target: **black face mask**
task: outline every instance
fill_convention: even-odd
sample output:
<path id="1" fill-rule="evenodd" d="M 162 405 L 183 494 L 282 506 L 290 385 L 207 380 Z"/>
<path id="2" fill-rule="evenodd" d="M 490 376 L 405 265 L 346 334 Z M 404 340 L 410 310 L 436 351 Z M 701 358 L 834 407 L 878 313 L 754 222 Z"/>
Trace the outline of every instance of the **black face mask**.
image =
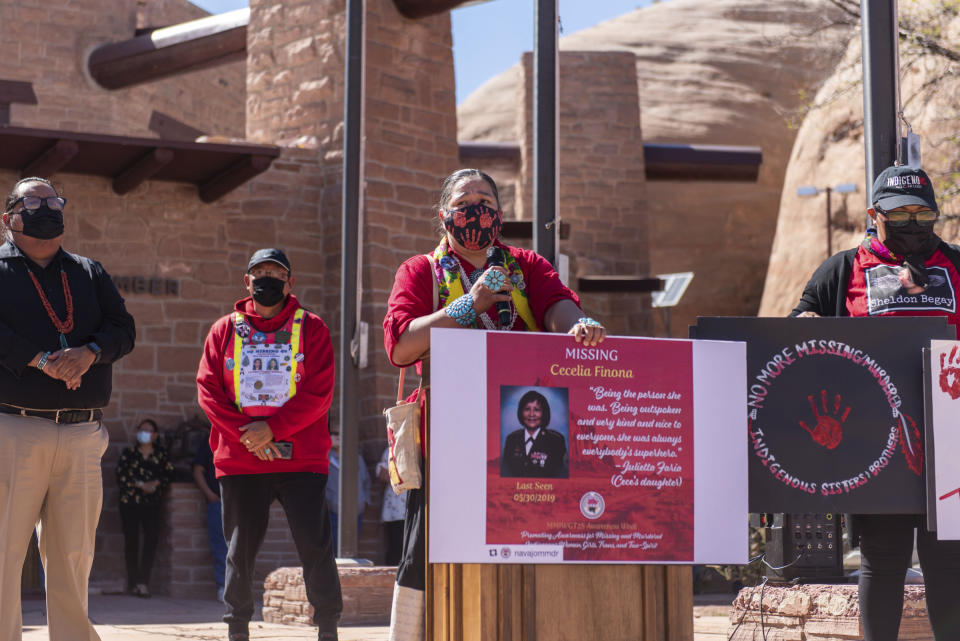
<path id="1" fill-rule="evenodd" d="M 940 240 L 934 233 L 932 225 L 923 226 L 912 220 L 903 226 L 897 227 L 885 225 L 886 238 L 883 244 L 892 252 L 905 256 L 920 256 L 927 259 L 936 249 Z"/>
<path id="2" fill-rule="evenodd" d="M 22 233 L 27 236 L 39 239 L 50 239 L 62 235 L 64 231 L 63 215 L 62 211 L 50 209 L 45 204 L 33 211 L 24 209 L 20 213 L 22 224 Z"/>
<path id="3" fill-rule="evenodd" d="M 444 227 L 458 243 L 470 250 L 480 250 L 485 249 L 493 243 L 499 235 L 502 229 L 502 216 L 501 211 L 479 203 L 450 210 L 445 210 L 443 218 Z"/>
<path id="4" fill-rule="evenodd" d="M 271 307 L 278 304 L 283 300 L 284 296 L 283 290 L 285 285 L 285 281 L 271 277 L 263 277 L 253 280 L 253 290 L 252 297 L 258 303 L 266 307 Z"/>

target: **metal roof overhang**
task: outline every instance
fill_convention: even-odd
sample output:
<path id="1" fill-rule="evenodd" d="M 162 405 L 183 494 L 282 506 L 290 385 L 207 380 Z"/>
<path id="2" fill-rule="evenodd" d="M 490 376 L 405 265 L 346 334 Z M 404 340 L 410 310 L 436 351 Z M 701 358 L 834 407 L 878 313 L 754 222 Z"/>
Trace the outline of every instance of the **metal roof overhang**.
<path id="1" fill-rule="evenodd" d="M 280 148 L 271 145 L 192 142 L 5 126 L 0 126 L 0 168 L 19 172 L 22 176 L 33 175 L 45 177 L 58 173 L 89 175 L 110 178 L 115 192 L 122 195 L 147 180 L 195 184 L 201 201 L 212 202 L 269 168 L 273 160 L 279 156 Z"/>

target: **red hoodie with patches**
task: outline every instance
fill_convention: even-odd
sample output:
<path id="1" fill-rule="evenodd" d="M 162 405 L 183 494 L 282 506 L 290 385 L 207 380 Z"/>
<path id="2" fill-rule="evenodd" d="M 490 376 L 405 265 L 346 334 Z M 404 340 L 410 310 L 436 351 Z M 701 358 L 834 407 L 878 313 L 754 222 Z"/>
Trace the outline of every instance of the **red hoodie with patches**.
<path id="1" fill-rule="evenodd" d="M 197 375 L 198 401 L 212 424 L 210 441 L 217 478 L 230 475 L 284 472 L 301 472 L 328 473 L 328 456 L 331 444 L 327 415 L 332 401 L 334 384 L 334 356 L 328 328 L 319 316 L 305 310 L 299 352 L 303 354 L 297 365 L 301 378 L 296 384 L 296 393 L 266 419 L 276 441 L 292 442 L 292 459 L 263 461 L 248 451 L 241 441 L 241 427 L 262 418 L 245 414 L 237 407 L 232 376 L 226 362 L 234 353 L 234 314 L 224 316 L 214 323 L 207 336 Z M 301 306 L 295 296 L 289 295 L 283 309 L 274 318 L 264 319 L 256 312 L 253 300 L 249 297 L 236 302 L 235 310 L 242 313 L 254 332 L 272 333 L 282 328 Z"/>

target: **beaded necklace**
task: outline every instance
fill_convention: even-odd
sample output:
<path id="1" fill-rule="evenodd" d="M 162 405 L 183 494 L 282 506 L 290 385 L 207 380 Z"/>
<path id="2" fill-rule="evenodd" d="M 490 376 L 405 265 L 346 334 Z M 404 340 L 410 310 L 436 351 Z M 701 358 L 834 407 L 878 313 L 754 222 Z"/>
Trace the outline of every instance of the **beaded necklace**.
<path id="1" fill-rule="evenodd" d="M 466 277 L 465 271 L 457 258 L 451 251 L 445 236 L 432 254 L 435 279 L 437 283 L 440 308 L 444 307 L 458 297 L 469 291 L 472 281 Z M 518 314 L 524 322 L 527 331 L 541 331 L 535 320 L 527 297 L 525 280 L 519 265 L 510 252 L 504 250 L 504 266 L 513 285 L 511 296 L 513 322 Z M 497 329 L 493 321 L 486 317 L 492 326 L 484 322 L 484 328 Z M 479 323 L 475 322 L 473 327 L 479 327 Z M 478 270 L 481 275 L 484 270 Z M 471 283 L 465 287 L 465 283 Z"/>
<path id="2" fill-rule="evenodd" d="M 65 271 L 61 268 L 60 272 L 67 312 L 66 320 L 62 321 L 57 316 L 43 290 L 37 278 L 30 269 L 27 270 L 30 277 L 40 297 L 44 308 L 48 316 L 53 324 L 59 332 L 59 340 L 61 349 L 66 349 L 68 346 L 65 335 L 71 332 L 74 327 L 74 313 L 72 296 Z"/>
<path id="3" fill-rule="evenodd" d="M 489 330 L 504 329 L 508 329 L 512 328 L 517 317 L 516 305 L 510 304 L 511 316 L 509 323 L 504 327 L 498 327 L 496 322 L 491 319 L 486 311 L 478 315 L 479 320 L 483 323 L 484 327 Z M 474 279 L 467 275 L 458 257 L 452 256 L 458 266 L 460 275 L 465 291 L 470 291 L 475 282 L 484 272 L 483 268 L 473 271 Z"/>

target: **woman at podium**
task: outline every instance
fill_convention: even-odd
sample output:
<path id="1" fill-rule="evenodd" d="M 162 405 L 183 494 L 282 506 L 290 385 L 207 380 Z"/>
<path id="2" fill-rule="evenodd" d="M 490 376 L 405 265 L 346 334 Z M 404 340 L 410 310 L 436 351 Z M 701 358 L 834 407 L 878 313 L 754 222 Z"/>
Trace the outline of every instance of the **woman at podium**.
<path id="1" fill-rule="evenodd" d="M 415 364 L 424 382 L 420 399 L 416 392 L 406 400 L 418 400 L 421 407 L 421 443 L 425 443 L 425 421 L 429 391 L 428 353 L 431 327 L 472 330 L 545 331 L 571 334 L 576 341 L 589 348 L 602 342 L 606 333 L 602 324 L 583 314 L 577 295 L 563 284 L 551 263 L 535 252 L 501 243 L 502 217 L 497 186 L 490 176 L 476 169 L 460 169 L 443 180 L 436 216 L 441 240 L 431 252 L 412 256 L 397 269 L 384 323 L 384 344 L 391 362 L 399 368 Z M 408 491 L 402 560 L 399 565 L 391 623 L 391 639 L 417 638 L 423 634 L 425 580 L 426 576 L 424 489 Z"/>

